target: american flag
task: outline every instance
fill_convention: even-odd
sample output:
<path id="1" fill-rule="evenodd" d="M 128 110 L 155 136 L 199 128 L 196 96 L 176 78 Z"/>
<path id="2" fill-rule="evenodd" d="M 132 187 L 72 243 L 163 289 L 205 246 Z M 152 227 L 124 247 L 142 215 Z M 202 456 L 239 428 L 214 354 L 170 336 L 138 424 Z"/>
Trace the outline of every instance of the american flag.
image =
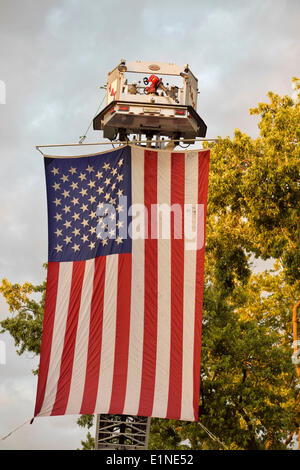
<path id="1" fill-rule="evenodd" d="M 183 152 L 147 149 L 137 146 L 125 146 L 106 153 L 67 158 L 45 157 L 48 210 L 48 267 L 44 321 L 36 402 L 34 416 L 74 414 L 125 414 L 194 421 L 198 420 L 205 225 L 209 156 L 209 151 L 196 150 Z M 170 237 L 163 234 L 161 207 L 171 207 L 170 216 L 164 223 Z M 187 236 L 188 216 L 196 228 L 196 243 L 191 245 L 191 237 Z M 179 219 L 174 215 L 179 207 Z"/>

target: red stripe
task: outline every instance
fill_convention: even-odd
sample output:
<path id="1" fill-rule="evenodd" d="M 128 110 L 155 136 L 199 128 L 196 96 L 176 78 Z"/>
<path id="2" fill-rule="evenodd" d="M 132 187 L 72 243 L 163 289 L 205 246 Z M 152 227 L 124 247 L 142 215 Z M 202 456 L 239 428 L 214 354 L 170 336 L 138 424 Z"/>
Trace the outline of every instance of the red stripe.
<path id="1" fill-rule="evenodd" d="M 132 261 L 131 254 L 125 253 L 127 254 L 120 254 L 118 258 L 118 276 L 117 299 L 116 326 L 115 349 L 115 357 L 113 379 L 112 391 L 109 414 L 122 413 L 124 407 L 127 381 L 128 358 L 130 325 L 131 289 L 131 265 Z"/>
<path id="2" fill-rule="evenodd" d="M 201 343 L 202 317 L 203 290 L 204 282 L 204 268 L 205 244 L 197 251 L 196 266 L 196 283 L 195 306 L 195 320 L 194 353 L 194 394 L 193 403 L 195 420 L 198 420 L 199 408 L 200 380 Z M 204 223 L 202 228 L 205 232 L 202 236 L 199 232 L 198 237 L 201 237 L 205 241 L 205 237 L 207 197 L 208 182 L 209 162 L 210 151 L 198 152 L 198 204 L 204 204 Z"/>
<path id="3" fill-rule="evenodd" d="M 97 398 L 100 365 L 103 323 L 103 309 L 104 295 L 105 277 L 106 257 L 99 257 L 95 259 L 95 268 L 91 306 L 90 328 L 87 363 L 85 382 L 83 397 L 80 414 L 93 414 Z"/>
<path id="4" fill-rule="evenodd" d="M 170 364 L 169 392 L 167 414 L 166 418 L 175 419 L 180 419 L 181 411 L 182 381 L 182 364 L 183 342 L 183 306 L 184 284 L 184 208 L 185 186 L 185 153 L 173 153 L 171 161 L 171 205 L 175 204 L 179 204 L 181 208 L 181 215 L 180 219 L 176 216 L 174 222 L 174 213 L 172 210 L 171 227 L 171 341 Z"/>
<path id="5" fill-rule="evenodd" d="M 36 402 L 34 416 L 37 416 L 40 412 L 44 399 L 48 374 L 51 351 L 53 331 L 57 296 L 57 292 L 59 273 L 59 262 L 49 262 L 48 265 L 45 304 L 43 326 L 39 372 Z"/>
<path id="6" fill-rule="evenodd" d="M 63 349 L 61 361 L 60 374 L 58 382 L 56 396 L 51 415 L 64 415 L 68 402 L 71 382 L 75 347 L 79 312 L 81 300 L 81 296 L 85 265 L 85 261 L 79 261 L 73 263 L 72 277 L 70 294 L 68 311 Z"/>
<path id="7" fill-rule="evenodd" d="M 157 298 L 158 294 L 157 287 L 158 270 L 157 253 L 157 239 L 151 239 L 151 204 L 157 204 L 157 152 L 153 151 L 145 150 L 144 173 L 144 202 L 148 215 L 148 239 L 145 239 L 145 264 L 144 283 L 145 287 L 144 296 L 144 329 L 143 350 L 142 373 L 140 399 L 138 415 L 143 416 L 151 416 L 152 412 L 154 395 L 156 364 L 157 326 Z"/>

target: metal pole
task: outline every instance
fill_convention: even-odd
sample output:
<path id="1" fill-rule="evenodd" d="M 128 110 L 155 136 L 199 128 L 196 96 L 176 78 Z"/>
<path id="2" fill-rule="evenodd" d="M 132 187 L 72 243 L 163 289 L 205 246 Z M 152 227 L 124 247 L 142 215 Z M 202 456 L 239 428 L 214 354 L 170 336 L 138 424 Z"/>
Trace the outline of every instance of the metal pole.
<path id="1" fill-rule="evenodd" d="M 101 414 L 97 416 L 96 426 L 95 447 L 96 450 L 147 450 L 148 446 L 150 430 L 150 424 L 151 418 L 149 417 L 134 416 L 128 415 Z"/>
<path id="2" fill-rule="evenodd" d="M 114 144 L 119 145 L 134 144 L 137 142 L 133 141 L 126 140 L 126 141 L 105 142 L 83 143 L 56 144 L 42 145 L 37 145 L 36 148 L 38 150 L 41 148 L 68 147 L 73 146 L 87 146 L 110 145 Z M 194 139 L 182 139 L 178 142 L 183 143 L 190 143 L 206 141 L 216 142 L 220 139 L 214 138 L 196 138 Z M 164 144 L 179 140 L 177 139 L 171 139 L 169 140 L 159 139 L 155 141 L 156 144 L 161 143 L 166 143 Z M 148 140 L 139 140 L 138 144 L 147 144 Z"/>

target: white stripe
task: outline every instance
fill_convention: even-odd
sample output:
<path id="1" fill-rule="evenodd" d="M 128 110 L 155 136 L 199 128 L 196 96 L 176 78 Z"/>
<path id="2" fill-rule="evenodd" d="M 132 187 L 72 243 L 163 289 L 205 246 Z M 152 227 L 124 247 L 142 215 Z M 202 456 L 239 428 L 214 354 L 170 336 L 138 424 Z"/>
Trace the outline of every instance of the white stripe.
<path id="1" fill-rule="evenodd" d="M 106 256 L 105 281 L 103 311 L 103 320 L 102 341 L 100 367 L 97 398 L 95 408 L 98 413 L 106 413 L 109 411 L 112 389 L 114 365 L 116 330 L 117 293 L 118 283 L 118 261 L 119 255 L 115 254 Z"/>
<path id="2" fill-rule="evenodd" d="M 157 346 L 154 400 L 152 415 L 159 417 L 165 417 L 167 412 L 169 389 L 170 355 L 171 308 L 171 247 L 170 232 L 168 240 L 161 237 L 169 235 L 162 233 L 163 223 L 162 217 L 165 217 L 170 231 L 171 225 L 171 221 L 168 222 L 168 213 L 160 212 L 158 207 L 157 221 L 158 227 L 158 299 L 157 322 Z M 171 153 L 163 152 L 158 152 L 157 183 L 157 204 L 167 204 L 170 208 L 171 202 Z"/>
<path id="3" fill-rule="evenodd" d="M 123 413 L 128 414 L 137 415 L 139 407 L 142 371 L 143 349 L 144 323 L 144 254 L 144 239 L 132 240 L 132 276 L 131 299 L 130 336 L 129 341 L 128 364 L 127 383 L 125 401 Z M 132 184 L 132 204 L 144 204 L 144 150 L 132 148 L 131 152 Z"/>
<path id="4" fill-rule="evenodd" d="M 194 367 L 194 334 L 195 312 L 195 294 L 196 260 L 196 249 L 185 249 L 184 256 L 184 300 L 183 323 L 183 352 L 182 375 L 182 392 L 181 415 L 181 420 L 194 420 L 193 399 Z M 198 200 L 198 152 L 197 151 L 186 154 L 185 158 L 185 204 L 197 204 Z M 193 220 L 194 227 L 196 223 L 196 214 L 193 210 L 194 215 Z M 185 242 L 185 247 L 188 245 Z"/>
<path id="5" fill-rule="evenodd" d="M 60 374 L 61 362 L 66 326 L 68 311 L 70 293 L 72 277 L 73 263 L 71 262 L 61 262 L 59 265 L 59 270 L 57 294 L 56 307 L 53 331 L 53 336 L 47 380 L 43 405 L 38 416 L 50 416 L 55 401 L 58 382 Z"/>
<path id="6" fill-rule="evenodd" d="M 95 259 L 86 260 L 81 299 L 78 319 L 78 323 L 74 357 L 70 391 L 68 403 L 65 414 L 79 414 L 80 412 L 84 390 L 84 380 L 86 373 L 87 360 L 88 354 L 89 332 L 91 307 L 93 288 L 93 284 L 95 264 Z"/>

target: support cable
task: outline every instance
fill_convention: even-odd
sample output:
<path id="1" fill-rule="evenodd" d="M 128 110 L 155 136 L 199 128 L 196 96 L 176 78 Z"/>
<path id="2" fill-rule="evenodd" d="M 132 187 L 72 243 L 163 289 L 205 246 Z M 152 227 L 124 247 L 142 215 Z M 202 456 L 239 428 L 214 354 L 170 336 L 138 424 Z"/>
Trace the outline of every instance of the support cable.
<path id="1" fill-rule="evenodd" d="M 226 450 L 228 450 L 228 447 L 218 438 L 210 431 L 199 421 L 200 422 L 198 422 L 200 426 L 208 435 L 212 440 L 217 442 Z"/>
<path id="2" fill-rule="evenodd" d="M 103 97 L 103 98 L 100 103 L 94 116 L 90 122 L 88 127 L 85 132 L 84 135 L 80 136 L 79 141 L 78 143 L 81 144 L 83 143 L 87 136 L 87 134 L 93 122 L 94 117 L 96 117 L 103 103 L 106 96 L 105 94 Z M 106 89 L 106 87 L 105 87 L 101 87 L 99 88 Z"/>
<path id="3" fill-rule="evenodd" d="M 21 428 L 25 425 L 31 422 L 31 420 L 29 420 L 20 425 L 16 428 L 14 429 L 6 435 L 1 438 L 1 441 L 4 441 L 5 440 Z"/>

